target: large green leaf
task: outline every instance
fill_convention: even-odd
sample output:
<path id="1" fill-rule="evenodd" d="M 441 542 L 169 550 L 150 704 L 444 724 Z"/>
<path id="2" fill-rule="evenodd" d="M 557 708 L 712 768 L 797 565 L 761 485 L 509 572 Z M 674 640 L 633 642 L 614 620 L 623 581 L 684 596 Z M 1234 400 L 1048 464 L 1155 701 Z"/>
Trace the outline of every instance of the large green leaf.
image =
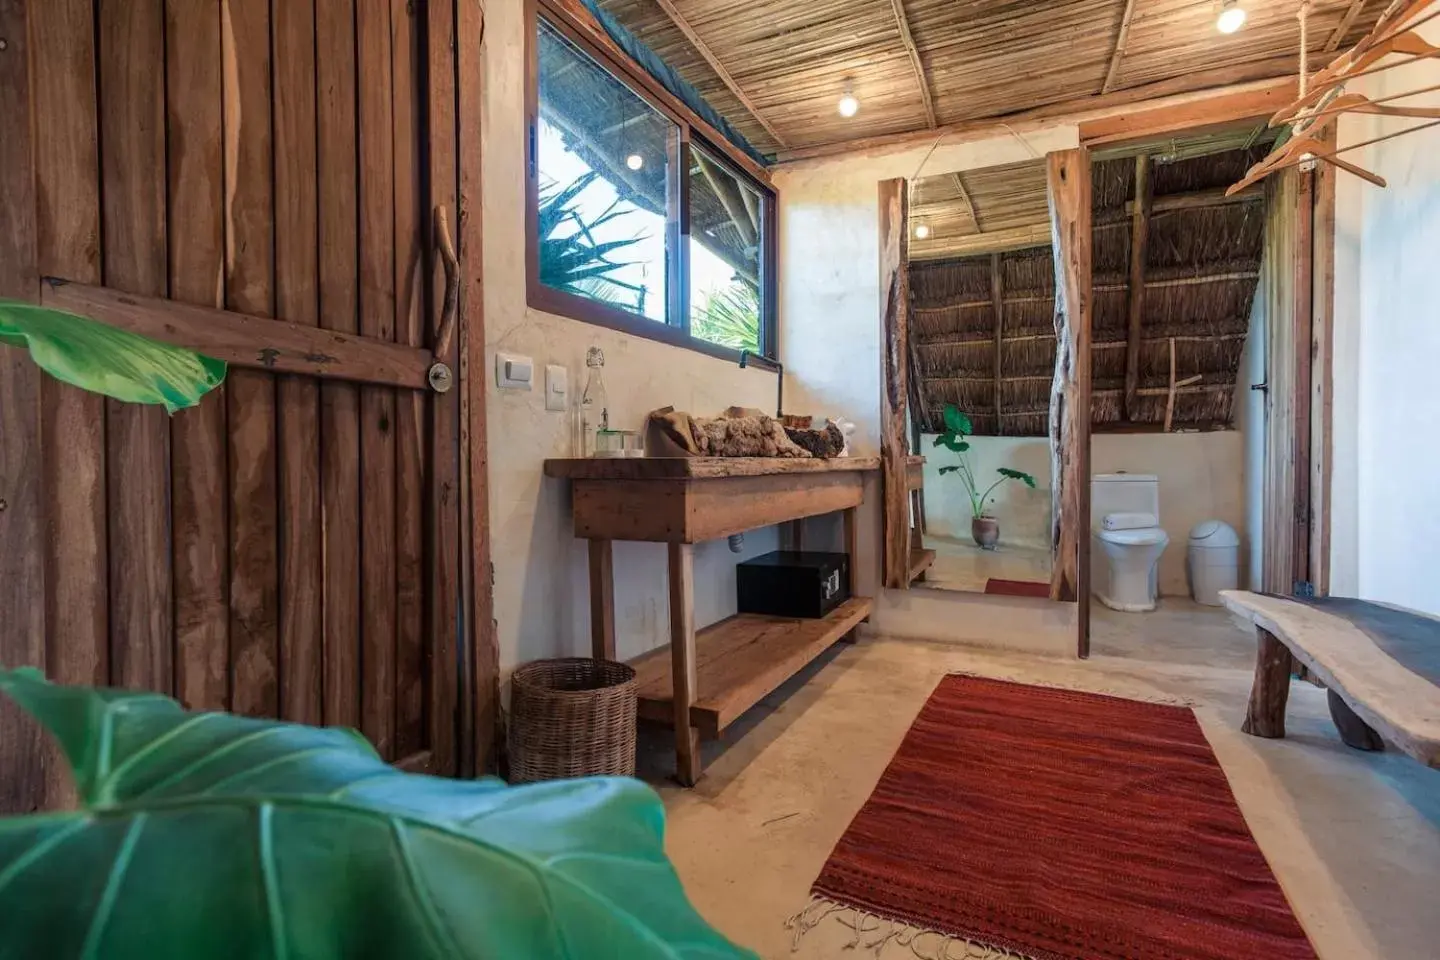
<path id="1" fill-rule="evenodd" d="M 467 782 L 402 773 L 384 764 L 358 734 L 212 713 L 189 713 L 162 695 L 52 686 L 33 670 L 0 671 L 0 687 L 55 733 L 73 767 L 85 810 L 0 820 L 0 957 L 207 958 L 588 958 L 749 958 L 708 926 L 689 904 L 663 851 L 663 810 L 655 794 L 637 781 L 617 777 L 562 781 L 512 788 L 493 778 Z"/>
<path id="2" fill-rule="evenodd" d="M 1004 478 L 1019 480 L 1023 482 L 1032 489 L 1036 487 L 1036 482 L 1034 477 L 1027 473 L 1011 468 L 1002 467 L 997 470 Z"/>
<path id="3" fill-rule="evenodd" d="M 973 435 L 973 424 L 969 417 L 952 404 L 946 404 L 943 413 L 943 417 L 948 432 L 963 435 Z"/>
<path id="4" fill-rule="evenodd" d="M 21 302 L 0 300 L 0 343 L 28 349 L 33 360 L 48 373 L 66 383 L 127 402 L 164 405 L 169 412 L 196 405 L 205 394 L 224 380 L 226 363 L 177 347 L 157 342 L 84 317 Z"/>

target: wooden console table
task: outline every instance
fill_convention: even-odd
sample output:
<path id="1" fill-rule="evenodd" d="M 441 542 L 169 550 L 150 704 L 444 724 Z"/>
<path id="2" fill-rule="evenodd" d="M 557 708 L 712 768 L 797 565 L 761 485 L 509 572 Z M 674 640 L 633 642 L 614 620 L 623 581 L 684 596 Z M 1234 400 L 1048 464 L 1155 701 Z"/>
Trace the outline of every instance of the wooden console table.
<path id="1" fill-rule="evenodd" d="M 616 658 L 612 542 L 618 540 L 667 542 L 671 636 L 668 653 L 663 647 L 630 661 L 638 676 L 640 717 L 674 726 L 678 780 L 692 787 L 701 774 L 699 736 L 716 737 L 739 716 L 868 618 L 874 602 L 857 595 L 857 509 L 863 501 L 865 474 L 879 469 L 879 458 L 798 459 L 726 458 L 628 458 L 624 459 L 552 459 L 544 462 L 545 475 L 571 481 L 575 535 L 589 540 L 592 647 L 596 658 Z M 758 528 L 839 511 L 843 513 L 851 598 L 822 620 L 808 620 L 741 614 L 696 631 L 693 600 L 693 544 Z"/>

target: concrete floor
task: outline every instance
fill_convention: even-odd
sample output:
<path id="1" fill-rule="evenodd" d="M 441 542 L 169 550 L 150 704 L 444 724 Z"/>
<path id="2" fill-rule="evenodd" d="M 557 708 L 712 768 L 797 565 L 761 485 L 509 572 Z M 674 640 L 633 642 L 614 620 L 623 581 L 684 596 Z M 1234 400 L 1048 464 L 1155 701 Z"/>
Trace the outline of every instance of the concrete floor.
<path id="1" fill-rule="evenodd" d="M 1095 657 L 1085 663 L 948 644 L 873 638 L 838 646 L 747 715 L 723 741 L 706 745 L 707 773 L 695 790 L 683 790 L 664 780 L 672 765 L 668 730 L 642 730 L 641 772 L 659 787 L 669 812 L 668 848 L 698 910 L 730 937 L 769 958 L 857 956 L 844 950 L 854 934 L 834 917 L 793 945 L 784 920 L 806 905 L 808 889 L 834 845 L 875 784 L 917 712 L 942 676 L 953 671 L 1140 697 L 1180 698 L 1192 702 L 1244 814 L 1322 960 L 1423 960 L 1440 957 L 1440 774 L 1395 753 L 1363 754 L 1343 746 L 1330 723 L 1323 690 L 1298 682 L 1292 687 L 1287 740 L 1266 741 L 1239 733 L 1250 682 L 1252 642 L 1213 610 L 1168 600 L 1160 612 L 1145 615 L 1096 614 Z M 883 957 L 911 957 L 910 949 L 890 945 Z"/>
<path id="2" fill-rule="evenodd" d="M 919 588 L 984 593 L 989 578 L 1049 583 L 1052 565 L 1051 552 L 1047 547 L 1001 541 L 994 550 L 983 550 L 971 540 L 960 540 L 928 534 L 924 540 L 925 548 L 936 551 L 936 557 L 924 580 L 914 585 Z"/>

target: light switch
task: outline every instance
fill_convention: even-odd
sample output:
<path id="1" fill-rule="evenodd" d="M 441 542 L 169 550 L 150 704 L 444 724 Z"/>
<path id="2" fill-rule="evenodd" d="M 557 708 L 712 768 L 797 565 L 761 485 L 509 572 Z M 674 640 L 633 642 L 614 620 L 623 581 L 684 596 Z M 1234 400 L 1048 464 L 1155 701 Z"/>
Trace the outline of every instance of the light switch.
<path id="1" fill-rule="evenodd" d="M 563 411 L 567 408 L 568 386 L 568 377 L 566 368 L 559 365 L 551 364 L 546 366 L 546 389 L 545 402 L 547 410 L 556 411 Z"/>
<path id="2" fill-rule="evenodd" d="M 533 360 L 529 357 L 501 353 L 496 355 L 496 371 L 497 383 L 500 388 L 530 390 L 533 377 Z"/>

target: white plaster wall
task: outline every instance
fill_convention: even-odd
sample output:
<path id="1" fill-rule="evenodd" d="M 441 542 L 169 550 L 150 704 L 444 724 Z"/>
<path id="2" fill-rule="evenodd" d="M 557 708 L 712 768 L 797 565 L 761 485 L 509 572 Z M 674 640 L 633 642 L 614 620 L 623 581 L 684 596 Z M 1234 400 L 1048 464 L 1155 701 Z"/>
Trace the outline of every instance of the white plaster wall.
<path id="1" fill-rule="evenodd" d="M 525 296 L 524 171 L 524 4 L 500 2 L 487 10 L 484 140 L 484 290 L 487 330 L 487 369 L 478 372 L 488 385 L 492 551 L 495 565 L 495 606 L 502 672 L 535 658 L 588 653 L 589 647 L 587 551 L 584 542 L 573 538 L 566 483 L 542 477 L 543 458 L 571 455 L 572 414 L 545 411 L 543 389 L 521 392 L 497 389 L 493 373 L 497 350 L 532 356 L 541 386 L 546 362 L 568 367 L 573 400 L 583 390 L 585 349 L 594 344 L 605 350 L 607 393 L 612 415 L 619 424 L 638 426 L 647 411 L 666 404 L 705 414 L 737 403 L 768 409 L 775 403 L 775 375 L 664 344 L 528 309 Z M 623 660 L 668 641 L 665 546 L 622 542 L 615 547 L 617 646 Z M 777 547 L 777 533 L 771 529 L 747 535 L 744 556 L 731 555 L 724 541 L 700 545 L 696 557 L 696 618 L 701 625 L 734 613 L 734 563 Z"/>
<path id="2" fill-rule="evenodd" d="M 878 155 L 852 155 L 783 166 L 774 171 L 774 181 L 779 191 L 781 354 L 787 369 L 786 396 L 796 409 L 838 411 L 857 422 L 856 451 L 875 455 L 879 450 L 880 354 L 881 337 L 878 234 L 878 182 L 895 177 L 913 178 L 1033 159 L 1078 145 L 1076 127 L 1059 125 L 1013 137 L 926 147 Z M 1026 647 L 1058 653 L 1074 653 L 1076 605 L 1015 598 L 998 598 L 933 591 L 880 591 L 873 627 L 892 635 Z M 872 485 L 861 527 L 861 588 L 874 591 L 878 582 L 879 536 L 878 483 Z M 837 537 L 834 523 L 815 522 L 808 525 L 831 538 Z"/>
<path id="3" fill-rule="evenodd" d="M 1007 481 L 996 489 L 988 512 L 999 520 L 1002 542 L 1042 548 L 1049 547 L 1051 536 L 1051 491 L 1049 442 L 1047 438 L 1024 437 L 970 437 L 971 448 L 966 454 L 982 489 L 999 478 L 997 468 L 1007 467 L 1031 474 L 1037 483 L 1033 489 L 1018 481 Z M 939 469 L 956 461 L 957 455 L 933 445 L 934 435 L 922 435 L 921 448 L 927 458 L 924 470 L 927 531 L 942 536 L 965 540 L 970 539 L 972 512 L 969 499 L 959 478 L 955 474 L 940 475 Z"/>
<path id="4" fill-rule="evenodd" d="M 1262 590 L 1263 550 L 1264 504 L 1266 405 L 1267 393 L 1250 389 L 1252 385 L 1264 382 L 1266 378 L 1267 327 L 1265 321 L 1263 278 L 1253 302 L 1246 342 L 1237 376 L 1235 404 L 1237 429 L 1242 436 L 1245 529 L 1258 535 L 1245 537 L 1242 546 L 1243 583 L 1252 591 Z"/>
<path id="5" fill-rule="evenodd" d="M 1185 564 L 1190 529 L 1204 520 L 1217 519 L 1234 526 L 1242 539 L 1242 555 L 1247 536 L 1244 490 L 1244 443 L 1239 431 L 1216 431 L 1199 433 L 1143 434 L 1096 434 L 1091 441 L 1092 470 L 1094 474 L 1123 472 L 1156 475 L 1159 479 L 1160 521 L 1170 539 L 1159 565 L 1159 588 L 1162 595 L 1184 595 L 1190 593 Z"/>
<path id="6" fill-rule="evenodd" d="M 1335 408 L 1332 486 L 1332 591 L 1440 614 L 1440 518 L 1433 493 L 1440 464 L 1440 445 L 1436 442 L 1440 403 L 1435 370 L 1440 351 L 1440 128 L 1434 128 L 1354 151 L 1347 157 L 1387 179 L 1388 189 L 1375 188 L 1344 174 L 1338 175 L 1337 219 Z M 1365 78 L 1359 91 L 1375 98 L 1440 84 L 1440 63 L 1431 59 Z M 1415 125 L 1413 120 L 1346 117 L 1340 128 L 1339 143 L 1353 143 Z M 1420 31 L 1430 43 L 1440 43 L 1440 23 L 1431 23 Z M 1411 99 L 1407 104 L 1434 102 L 1432 97 Z"/>

